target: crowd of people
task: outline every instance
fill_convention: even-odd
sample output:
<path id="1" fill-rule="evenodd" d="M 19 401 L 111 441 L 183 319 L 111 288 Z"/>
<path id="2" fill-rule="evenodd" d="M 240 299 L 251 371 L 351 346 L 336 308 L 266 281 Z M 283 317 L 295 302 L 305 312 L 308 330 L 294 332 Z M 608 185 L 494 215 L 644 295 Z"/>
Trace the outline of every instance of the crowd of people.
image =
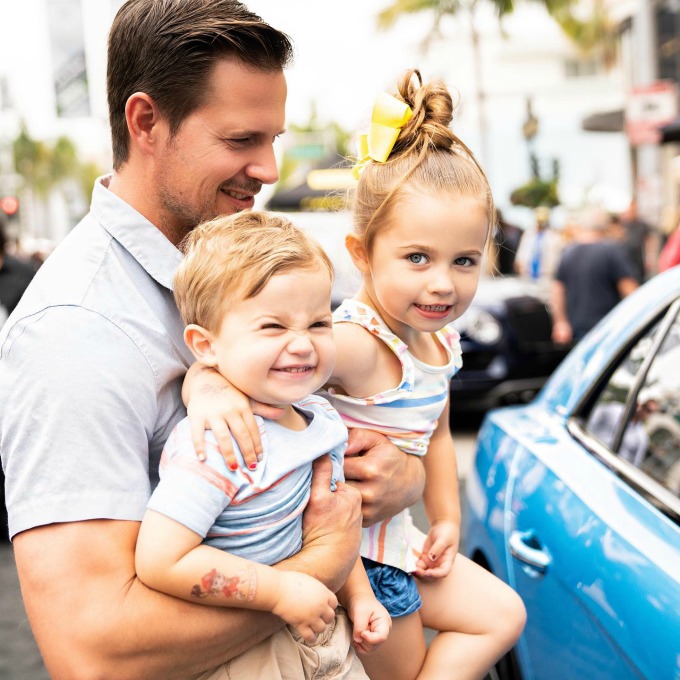
<path id="1" fill-rule="evenodd" d="M 393 94 L 381 93 L 355 169 L 354 228 L 345 243 L 363 282 L 358 293 L 330 314 L 332 265 L 317 243 L 287 220 L 253 210 L 256 193 L 279 178 L 272 143 L 285 128 L 286 69 L 293 57 L 292 41 L 235 0 L 127 0 L 116 14 L 109 36 L 107 83 L 114 171 L 95 183 L 90 212 L 30 278 L 2 248 L 0 282 L 20 279 L 27 292 L 0 298 L 9 316 L 0 333 L 0 395 L 12 395 L 13 408 L 0 410 L 0 437 L 10 532 L 26 611 L 51 678 L 372 678 L 481 677 L 519 639 L 525 623 L 524 604 L 511 588 L 459 553 L 460 521 L 456 459 L 449 426 L 449 382 L 461 365 L 460 337 L 451 324 L 471 305 L 492 240 L 497 215 L 487 177 L 466 144 L 452 132 L 453 99 L 443 82 L 423 80 L 416 68 L 402 75 Z M 569 245 L 550 226 L 550 213 L 541 210 L 534 230 L 521 234 L 503 221 L 498 222 L 517 258 L 499 258 L 504 269 L 552 286 L 556 341 L 568 342 L 582 335 L 599 315 L 651 273 L 649 257 L 636 255 L 649 235 L 644 224 L 628 216 L 623 226 L 636 242 L 634 258 L 609 238 L 610 221 L 601 213 L 580 217 Z M 425 534 L 414 527 L 408 508 L 422 498 L 431 525 Z M 602 303 L 591 309 L 581 294 L 585 287 Z M 426 646 L 424 626 L 437 632 Z"/>
<path id="2" fill-rule="evenodd" d="M 588 206 L 572 212 L 563 226 L 557 230 L 551 224 L 551 210 L 545 206 L 534 210 L 535 225 L 524 231 L 500 218 L 495 236 L 495 264 L 500 275 L 516 275 L 539 284 L 549 299 L 553 323 L 553 340 L 560 344 L 569 344 L 580 339 L 621 300 L 654 275 L 680 263 L 680 226 L 676 228 L 663 242 L 655 228 L 639 216 L 636 203 L 632 201 L 627 209 L 620 213 L 612 213 L 596 206 Z"/>

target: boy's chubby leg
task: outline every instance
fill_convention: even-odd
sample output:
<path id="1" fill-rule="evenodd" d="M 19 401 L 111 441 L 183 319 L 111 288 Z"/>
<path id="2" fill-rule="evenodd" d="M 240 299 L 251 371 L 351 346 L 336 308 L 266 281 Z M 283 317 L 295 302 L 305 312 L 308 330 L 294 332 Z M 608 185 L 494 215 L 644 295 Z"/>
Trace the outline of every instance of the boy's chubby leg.
<path id="1" fill-rule="evenodd" d="M 354 650 L 352 643 L 352 626 L 343 608 L 337 608 L 335 620 L 313 645 L 306 644 L 294 630 L 289 627 L 284 628 L 246 652 L 225 664 L 200 676 L 197 680 L 253 680 L 253 678 L 265 678 L 269 680 L 369 680 Z"/>

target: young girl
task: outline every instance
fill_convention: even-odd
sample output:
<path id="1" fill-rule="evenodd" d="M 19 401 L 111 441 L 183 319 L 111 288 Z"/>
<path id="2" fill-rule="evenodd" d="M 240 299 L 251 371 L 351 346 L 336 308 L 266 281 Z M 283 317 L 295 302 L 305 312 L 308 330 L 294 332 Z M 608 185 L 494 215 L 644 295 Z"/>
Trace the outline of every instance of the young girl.
<path id="1" fill-rule="evenodd" d="M 455 451 L 449 429 L 449 380 L 462 364 L 459 336 L 449 324 L 465 312 L 475 294 L 495 212 L 488 180 L 468 149 L 450 129 L 454 104 L 442 82 L 422 83 L 418 70 L 406 72 L 399 85 L 399 97 L 381 96 L 376 103 L 367 143 L 368 154 L 361 158 L 354 207 L 354 232 L 346 237 L 346 246 L 364 281 L 356 297 L 343 303 L 334 314 L 334 331 L 338 354 L 327 394 L 349 428 L 366 428 L 384 433 L 407 454 L 421 456 L 427 475 L 423 501 L 431 527 L 426 537 L 414 528 L 408 510 L 363 531 L 361 551 L 374 591 L 394 620 L 388 641 L 370 655 L 360 655 L 371 679 L 480 678 L 519 639 L 525 620 L 524 604 L 511 589 L 482 568 L 458 554 L 460 517 Z M 427 651 L 422 627 L 440 631 Z"/>

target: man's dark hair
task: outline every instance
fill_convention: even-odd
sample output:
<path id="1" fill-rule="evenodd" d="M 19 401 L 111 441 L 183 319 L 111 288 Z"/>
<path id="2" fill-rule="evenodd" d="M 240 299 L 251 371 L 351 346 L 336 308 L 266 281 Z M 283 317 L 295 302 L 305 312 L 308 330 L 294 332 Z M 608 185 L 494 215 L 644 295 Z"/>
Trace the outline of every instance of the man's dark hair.
<path id="1" fill-rule="evenodd" d="M 275 71 L 286 67 L 292 61 L 293 49 L 288 36 L 270 26 L 236 0 L 129 0 L 118 11 L 109 34 L 108 51 L 107 86 L 114 169 L 118 169 L 128 160 L 129 138 L 125 115 L 126 102 L 134 92 L 144 92 L 153 98 L 161 113 L 168 121 L 171 135 L 176 134 L 184 119 L 203 103 L 208 76 L 217 59 L 232 57 L 254 68 L 265 71 Z"/>

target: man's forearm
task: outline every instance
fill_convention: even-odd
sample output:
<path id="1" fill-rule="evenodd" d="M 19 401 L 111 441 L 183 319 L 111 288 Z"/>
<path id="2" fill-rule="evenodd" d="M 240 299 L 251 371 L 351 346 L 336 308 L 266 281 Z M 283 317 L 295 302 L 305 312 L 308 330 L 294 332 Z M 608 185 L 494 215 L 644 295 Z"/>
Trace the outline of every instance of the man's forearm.
<path id="1" fill-rule="evenodd" d="M 144 678 L 189 678 L 222 664 L 258 643 L 283 625 L 281 620 L 269 613 L 211 607 L 185 602 L 147 588 L 135 578 L 132 558 L 138 523 L 97 520 L 37 528 L 16 536 L 14 546 L 23 598 L 35 637 L 51 677 L 55 679 L 106 678 L 140 680 Z"/>

